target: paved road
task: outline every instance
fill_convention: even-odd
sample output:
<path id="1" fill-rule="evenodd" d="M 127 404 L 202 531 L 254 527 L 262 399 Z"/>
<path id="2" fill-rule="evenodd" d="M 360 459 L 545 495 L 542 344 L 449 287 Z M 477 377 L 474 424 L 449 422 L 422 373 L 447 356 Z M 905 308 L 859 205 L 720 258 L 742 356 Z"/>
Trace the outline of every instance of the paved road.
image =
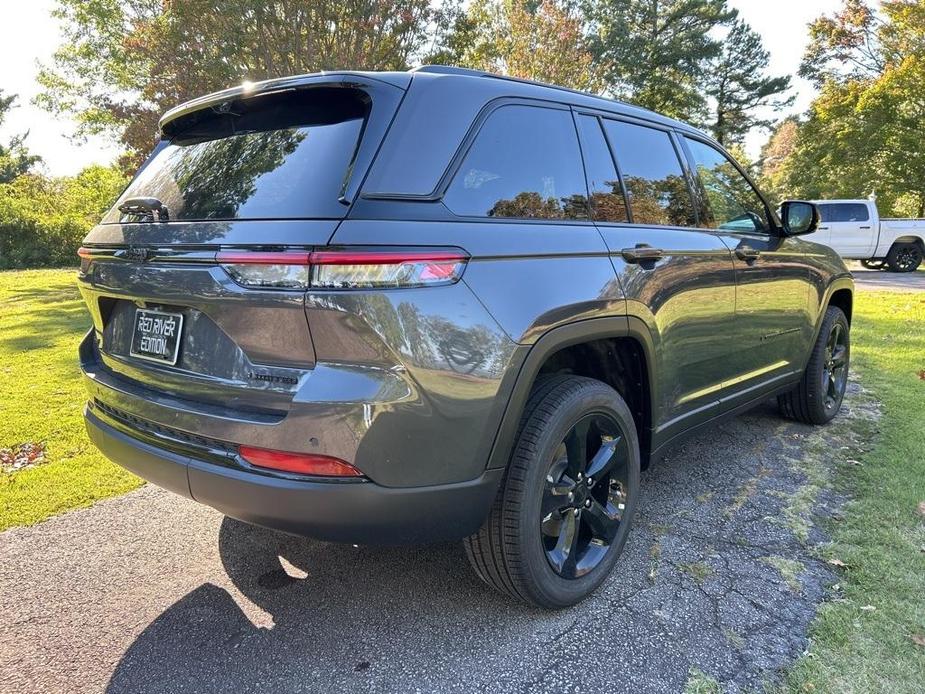
<path id="1" fill-rule="evenodd" d="M 864 269 L 860 264 L 852 263 L 850 268 L 855 280 L 857 288 L 863 290 L 910 292 L 916 292 L 925 291 L 925 271 L 918 271 L 910 273 L 894 273 L 886 271 Z"/>
<path id="2" fill-rule="evenodd" d="M 808 499 L 813 514 L 830 514 L 840 501 L 825 492 L 815 498 L 806 470 L 833 467 L 852 455 L 852 427 L 875 416 L 855 392 L 847 412 L 831 427 L 820 430 L 781 421 L 770 406 L 732 421 L 684 445 L 644 477 L 642 510 L 616 573 L 594 597 L 574 609 L 548 614 L 514 604 L 487 589 L 473 575 L 458 544 L 414 549 L 375 549 L 325 544 L 250 527 L 151 486 L 32 527 L 0 534 L 0 688 L 3 692 L 248 692 L 349 691 L 676 692 L 683 688 L 692 667 L 704 671 L 730 691 L 755 690 L 804 651 L 806 627 L 836 577 L 812 553 L 823 538 L 796 501 Z M 777 567 L 783 559 L 799 563 L 789 583 Z"/>

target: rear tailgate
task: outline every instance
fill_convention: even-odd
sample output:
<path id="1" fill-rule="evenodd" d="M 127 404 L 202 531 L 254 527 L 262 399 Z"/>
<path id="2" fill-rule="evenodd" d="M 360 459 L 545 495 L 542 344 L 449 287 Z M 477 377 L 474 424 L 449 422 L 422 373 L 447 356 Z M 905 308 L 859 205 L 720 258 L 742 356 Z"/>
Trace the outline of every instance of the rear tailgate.
<path id="1" fill-rule="evenodd" d="M 357 75 L 324 75 L 264 84 L 207 98 L 162 120 L 164 139 L 99 226 L 85 239 L 79 283 L 94 322 L 93 355 L 99 369 L 135 388 L 207 406 L 284 414 L 300 384 L 313 367 L 315 358 L 304 306 L 304 290 L 296 285 L 274 284 L 272 276 L 261 286 L 243 286 L 215 261 L 218 252 L 306 250 L 326 244 L 349 209 L 351 200 L 400 102 L 403 90 L 393 84 Z M 136 201 L 157 201 L 158 214 L 140 205 Z"/>

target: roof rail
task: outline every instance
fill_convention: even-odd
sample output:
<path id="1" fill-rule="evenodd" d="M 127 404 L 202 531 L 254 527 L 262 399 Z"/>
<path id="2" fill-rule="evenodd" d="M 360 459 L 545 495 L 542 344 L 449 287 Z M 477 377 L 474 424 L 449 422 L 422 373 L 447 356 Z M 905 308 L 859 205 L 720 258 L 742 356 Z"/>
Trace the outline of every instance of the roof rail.
<path id="1" fill-rule="evenodd" d="M 437 74 L 478 76 L 483 77 L 494 76 L 498 76 L 488 72 L 473 69 L 447 65 L 423 65 L 411 69 L 409 72 L 421 72 Z"/>

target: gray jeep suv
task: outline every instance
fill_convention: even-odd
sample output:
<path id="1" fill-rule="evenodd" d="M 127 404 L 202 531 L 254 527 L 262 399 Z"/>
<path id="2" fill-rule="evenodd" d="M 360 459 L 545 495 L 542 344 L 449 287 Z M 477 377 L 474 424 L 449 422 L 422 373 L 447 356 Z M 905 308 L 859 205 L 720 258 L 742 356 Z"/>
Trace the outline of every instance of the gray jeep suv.
<path id="1" fill-rule="evenodd" d="M 573 604 L 593 591 L 613 569 L 640 498 L 640 471 L 680 438 L 777 395 L 785 415 L 816 424 L 826 423 L 840 408 L 847 378 L 853 283 L 838 255 L 799 236 L 815 229 L 819 214 L 810 203 L 786 202 L 779 216 L 732 158 L 702 132 L 645 110 L 565 89 L 454 68 L 426 67 L 407 73 L 326 73 L 270 81 L 209 95 L 176 108 L 161 118 L 161 142 L 80 250 L 79 285 L 94 320 L 79 353 L 90 394 L 86 410 L 88 434 L 106 456 L 154 483 L 245 521 L 330 541 L 358 543 L 418 543 L 463 539 L 478 576 L 516 598 L 551 608 Z"/>

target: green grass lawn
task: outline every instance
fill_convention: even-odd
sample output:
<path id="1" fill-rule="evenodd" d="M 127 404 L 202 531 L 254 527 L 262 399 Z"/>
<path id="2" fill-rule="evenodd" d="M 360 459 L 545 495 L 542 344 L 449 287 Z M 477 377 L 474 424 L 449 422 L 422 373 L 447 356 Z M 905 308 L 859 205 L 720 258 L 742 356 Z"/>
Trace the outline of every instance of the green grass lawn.
<path id="1" fill-rule="evenodd" d="M 858 292 L 852 334 L 852 364 L 863 384 L 883 404 L 879 431 L 860 460 L 864 465 L 840 467 L 837 484 L 855 499 L 843 509 L 841 521 L 828 528 L 834 541 L 825 556 L 839 559 L 849 566 L 840 572 L 844 599 L 824 604 L 811 630 L 810 656 L 803 658 L 790 673 L 786 683 L 791 691 L 838 692 L 921 692 L 925 686 L 925 520 L 918 507 L 925 499 L 925 292 L 911 294 Z"/>
<path id="2" fill-rule="evenodd" d="M 76 286 L 74 270 L 0 271 L 0 450 L 28 443 L 46 445 L 46 464 L 8 474 L 0 474 L 0 530 L 13 526 L 33 524 L 65 510 L 88 505 L 99 499 L 127 491 L 140 485 L 141 480 L 106 460 L 89 442 L 82 423 L 82 408 L 87 396 L 79 377 L 76 348 L 91 323 Z"/>

